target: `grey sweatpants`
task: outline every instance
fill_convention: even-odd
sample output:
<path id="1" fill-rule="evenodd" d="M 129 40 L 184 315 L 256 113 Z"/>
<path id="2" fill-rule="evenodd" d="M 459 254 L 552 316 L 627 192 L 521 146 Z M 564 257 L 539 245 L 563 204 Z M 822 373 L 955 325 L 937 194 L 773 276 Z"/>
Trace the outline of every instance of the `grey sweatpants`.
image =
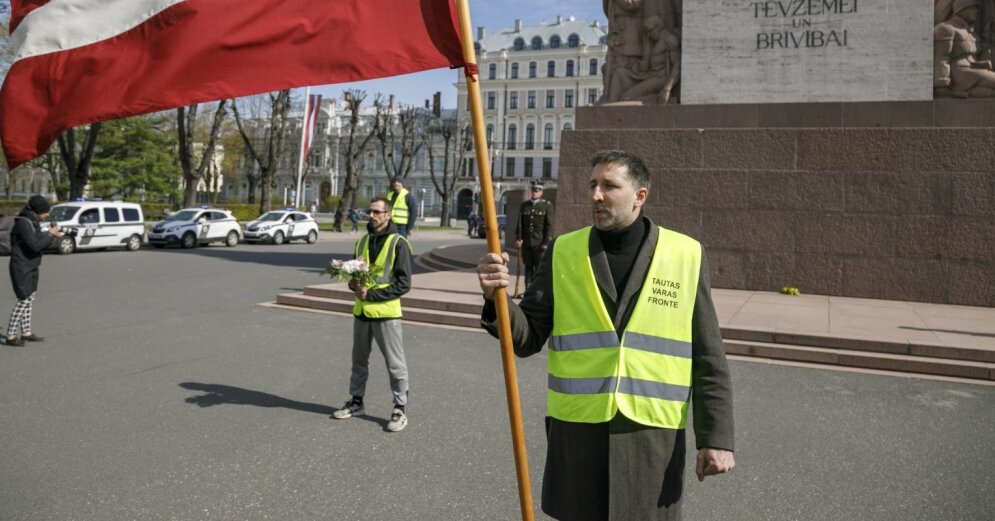
<path id="1" fill-rule="evenodd" d="M 350 395 L 361 397 L 365 395 L 365 389 L 369 374 L 369 360 L 372 349 L 372 341 L 376 341 L 385 360 L 390 379 L 390 383 L 395 405 L 406 406 L 408 396 L 408 377 L 405 357 L 403 352 L 401 320 L 365 321 L 354 319 L 354 333 L 352 357 L 352 370 L 350 384 Z"/>

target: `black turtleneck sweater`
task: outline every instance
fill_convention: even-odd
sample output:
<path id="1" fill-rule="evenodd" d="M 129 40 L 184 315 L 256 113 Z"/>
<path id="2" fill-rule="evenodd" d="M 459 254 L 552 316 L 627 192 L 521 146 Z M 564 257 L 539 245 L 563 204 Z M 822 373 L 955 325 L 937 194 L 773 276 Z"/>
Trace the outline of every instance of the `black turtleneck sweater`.
<path id="1" fill-rule="evenodd" d="M 640 247 L 644 241 L 649 230 L 649 222 L 643 219 L 641 215 L 635 221 L 626 227 L 614 230 L 606 230 L 594 229 L 603 245 L 616 291 L 616 295 L 622 295 L 638 253 Z"/>

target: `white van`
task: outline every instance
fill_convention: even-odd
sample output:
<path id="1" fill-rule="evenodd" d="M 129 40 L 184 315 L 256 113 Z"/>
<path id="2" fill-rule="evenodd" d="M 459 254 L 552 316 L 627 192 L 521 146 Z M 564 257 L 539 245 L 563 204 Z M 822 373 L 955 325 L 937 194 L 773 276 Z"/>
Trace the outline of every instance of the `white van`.
<path id="1" fill-rule="evenodd" d="M 134 203 L 93 201 L 78 200 L 78 201 L 58 204 L 53 206 L 46 222 L 41 223 L 43 231 L 47 231 L 51 223 L 57 224 L 65 235 L 55 241 L 55 246 L 60 254 L 69 254 L 79 249 L 96 249 L 116 247 L 124 247 L 130 251 L 138 250 L 142 244 L 145 231 L 145 223 L 141 206 Z"/>

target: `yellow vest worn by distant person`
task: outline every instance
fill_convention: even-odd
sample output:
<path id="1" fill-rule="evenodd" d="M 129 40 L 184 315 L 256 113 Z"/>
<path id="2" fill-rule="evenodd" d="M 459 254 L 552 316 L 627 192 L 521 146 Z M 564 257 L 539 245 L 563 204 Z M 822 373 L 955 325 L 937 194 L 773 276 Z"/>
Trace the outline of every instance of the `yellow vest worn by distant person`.
<path id="1" fill-rule="evenodd" d="M 371 271 L 377 275 L 377 282 L 371 289 L 382 289 L 390 286 L 393 278 L 393 271 L 397 241 L 406 239 L 397 234 L 391 234 L 386 237 L 385 243 L 374 261 L 370 259 L 369 242 L 370 235 L 366 235 L 357 241 L 355 248 L 355 257 L 364 259 L 371 267 Z M 364 316 L 368 318 L 402 318 L 402 311 L 400 298 L 377 302 L 369 302 L 356 298 L 353 311 L 354 316 Z"/>
<path id="2" fill-rule="evenodd" d="M 403 187 L 392 204 L 391 220 L 400 227 L 407 225 L 409 220 L 409 211 L 406 198 L 409 193 L 410 192 Z M 389 202 L 394 195 L 393 191 L 387 193 L 386 198 Z"/>
<path id="3" fill-rule="evenodd" d="M 564 421 L 586 423 L 608 422 L 618 412 L 637 423 L 658 428 L 680 429 L 685 428 L 692 381 L 692 319 L 701 262 L 701 246 L 695 239 L 660 227 L 652 260 L 633 312 L 620 339 L 617 334 L 597 286 L 589 255 L 591 226 L 559 237 L 555 242 L 552 261 L 554 304 L 553 328 L 548 359 L 548 415 Z"/>

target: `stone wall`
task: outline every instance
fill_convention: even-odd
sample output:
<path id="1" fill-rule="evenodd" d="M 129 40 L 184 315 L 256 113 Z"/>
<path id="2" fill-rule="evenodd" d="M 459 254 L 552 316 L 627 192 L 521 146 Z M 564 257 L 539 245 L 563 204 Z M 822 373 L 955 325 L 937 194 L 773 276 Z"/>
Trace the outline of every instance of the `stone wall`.
<path id="1" fill-rule="evenodd" d="M 654 184 L 647 211 L 658 223 L 698 238 L 707 248 L 713 287 L 772 291 L 791 284 L 805 293 L 988 306 L 995 304 L 995 101 L 939 100 L 924 102 L 851 103 L 756 105 L 594 107 L 578 109 L 578 130 L 564 133 L 557 201 L 556 230 L 558 234 L 590 223 L 587 183 L 590 170 L 587 160 L 599 148 L 625 148 L 645 158 L 652 172 Z"/>

